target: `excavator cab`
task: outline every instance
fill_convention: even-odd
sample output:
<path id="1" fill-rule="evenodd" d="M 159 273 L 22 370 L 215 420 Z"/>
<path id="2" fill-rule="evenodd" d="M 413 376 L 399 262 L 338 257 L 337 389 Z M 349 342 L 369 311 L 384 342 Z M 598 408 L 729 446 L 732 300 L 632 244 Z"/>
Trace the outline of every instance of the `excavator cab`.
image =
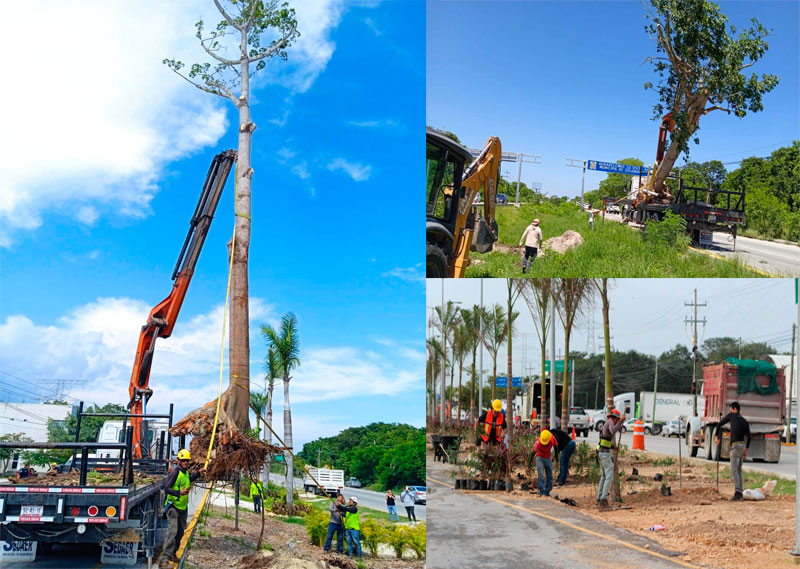
<path id="1" fill-rule="evenodd" d="M 497 227 L 494 217 L 497 180 L 501 153 L 499 139 L 491 138 L 479 157 L 474 162 L 471 152 L 451 139 L 431 129 L 426 131 L 426 276 L 430 278 L 461 277 L 469 263 L 469 251 L 489 252 L 497 238 Z M 476 215 L 473 205 L 482 187 L 485 200 L 483 215 Z"/>

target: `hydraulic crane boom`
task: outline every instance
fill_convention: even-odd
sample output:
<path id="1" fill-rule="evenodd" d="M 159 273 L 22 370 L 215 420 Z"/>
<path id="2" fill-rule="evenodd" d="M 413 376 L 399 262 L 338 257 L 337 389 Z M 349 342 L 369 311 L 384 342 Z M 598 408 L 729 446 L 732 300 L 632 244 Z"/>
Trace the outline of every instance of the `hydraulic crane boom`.
<path id="1" fill-rule="evenodd" d="M 149 387 L 149 379 L 156 339 L 170 337 L 184 299 L 224 186 L 237 156 L 235 151 L 229 150 L 215 155 L 210 167 L 198 202 L 190 223 L 190 227 L 177 261 L 171 278 L 174 282 L 172 290 L 169 295 L 152 309 L 145 324 L 141 330 L 129 386 L 130 401 L 127 407 L 130 411 L 133 430 L 133 448 L 134 458 L 141 459 L 149 454 L 146 438 L 146 425 L 142 418 L 152 391 Z"/>

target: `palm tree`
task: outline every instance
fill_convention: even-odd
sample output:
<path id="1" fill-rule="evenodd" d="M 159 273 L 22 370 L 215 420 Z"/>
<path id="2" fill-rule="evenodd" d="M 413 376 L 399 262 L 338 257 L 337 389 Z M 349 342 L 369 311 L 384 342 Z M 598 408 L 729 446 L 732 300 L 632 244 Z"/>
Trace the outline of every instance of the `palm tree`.
<path id="1" fill-rule="evenodd" d="M 480 333 L 482 321 L 486 314 L 486 310 L 479 305 L 475 305 L 470 309 L 461 309 L 461 315 L 464 326 L 470 330 L 469 341 L 469 349 L 472 353 L 471 381 L 470 398 L 470 417 L 473 421 L 475 417 L 474 401 L 475 403 L 475 387 L 477 387 L 476 374 L 476 361 L 477 349 L 480 343 Z"/>
<path id="2" fill-rule="evenodd" d="M 270 445 L 272 442 L 272 422 L 273 412 L 272 405 L 274 385 L 276 379 L 280 378 L 280 373 L 277 359 L 274 348 L 270 347 L 268 351 L 268 355 L 265 364 L 265 369 L 266 373 L 265 378 L 267 382 L 267 398 L 266 421 L 270 428 L 267 431 L 267 440 Z M 271 467 L 272 456 L 270 453 L 267 458 L 267 462 L 265 466 L 265 471 L 262 477 L 262 482 L 265 488 L 268 486 Z"/>
<path id="3" fill-rule="evenodd" d="M 530 278 L 532 279 L 518 279 L 517 283 L 529 309 L 534 323 L 541 350 L 541 405 L 539 418 L 542 430 L 545 426 L 547 387 L 545 370 L 546 360 L 546 351 L 547 331 L 551 324 L 550 307 L 552 300 L 550 288 L 552 279 Z M 529 392 L 529 398 L 533 400 L 533 393 Z"/>
<path id="4" fill-rule="evenodd" d="M 514 285 L 512 279 L 507 279 L 508 300 L 507 301 L 507 315 L 508 313 L 506 338 L 507 344 L 507 388 L 506 392 L 507 396 L 506 409 L 506 413 L 508 425 L 508 438 L 510 442 L 513 438 L 514 432 L 512 396 L 513 379 L 512 374 L 512 343 L 514 331 L 514 322 L 520 313 L 513 311 L 513 307 L 520 294 L 518 289 Z"/>
<path id="5" fill-rule="evenodd" d="M 453 324 L 458 315 L 455 305 L 452 301 L 447 301 L 445 307 L 435 307 L 437 319 L 433 324 L 442 334 L 442 354 L 443 358 L 441 387 L 440 391 L 441 399 L 441 405 L 440 418 L 443 429 L 444 424 L 445 404 L 446 404 L 445 395 L 445 386 L 447 366 L 447 351 L 448 343 L 453 341 L 448 336 L 452 333 Z"/>
<path id="6" fill-rule="evenodd" d="M 262 420 L 265 416 L 268 402 L 268 394 L 266 393 L 251 391 L 249 404 L 251 408 L 256 414 L 256 427 L 259 431 Z M 265 427 L 263 434 L 268 431 Z M 259 438 L 263 439 L 263 435 Z"/>
<path id="7" fill-rule="evenodd" d="M 567 426 L 569 421 L 569 382 L 568 378 L 569 368 L 569 347 L 571 332 L 575 322 L 593 293 L 592 280 L 587 278 L 566 278 L 551 280 L 554 299 L 558 308 L 557 312 L 564 328 L 565 338 L 564 374 L 562 396 L 562 425 Z"/>
<path id="8" fill-rule="evenodd" d="M 474 335 L 464 322 L 461 320 L 459 326 L 456 328 L 454 336 L 454 359 L 458 362 L 459 374 L 457 406 L 457 420 L 460 424 L 461 418 L 462 380 L 464 361 L 470 350 L 470 344 Z"/>
<path id="9" fill-rule="evenodd" d="M 287 474 L 286 487 L 287 493 L 286 497 L 288 514 L 292 515 L 293 501 L 293 488 L 294 476 L 293 469 L 291 412 L 289 396 L 289 383 L 291 379 L 291 371 L 300 364 L 299 355 L 299 341 L 297 333 L 297 322 L 295 314 L 289 311 L 281 318 L 280 333 L 270 326 L 262 326 L 262 332 L 270 348 L 274 349 L 278 372 L 284 383 L 284 442 L 288 450 L 286 456 Z"/>
<path id="10" fill-rule="evenodd" d="M 496 397 L 497 355 L 500 347 L 505 340 L 507 331 L 506 320 L 506 314 L 501 305 L 495 303 L 493 310 L 489 310 L 480 332 L 480 340 L 489 352 L 492 358 L 493 364 L 492 394 L 491 397 L 493 401 Z"/>
<path id="11" fill-rule="evenodd" d="M 431 394 L 430 411 L 430 416 L 434 421 L 436 417 L 436 380 L 439 376 L 441 368 L 441 356 L 442 348 L 441 343 L 438 338 L 432 337 L 426 343 L 428 354 L 426 375 L 430 384 L 429 393 Z"/>

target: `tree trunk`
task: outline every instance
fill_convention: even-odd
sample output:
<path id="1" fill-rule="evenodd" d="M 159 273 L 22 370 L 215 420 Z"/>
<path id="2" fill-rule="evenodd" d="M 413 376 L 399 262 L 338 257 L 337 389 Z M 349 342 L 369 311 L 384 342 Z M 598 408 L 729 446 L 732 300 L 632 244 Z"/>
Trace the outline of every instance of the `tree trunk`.
<path id="1" fill-rule="evenodd" d="M 495 351 L 493 359 L 493 373 L 492 392 L 492 396 L 491 398 L 493 402 L 496 398 L 496 382 L 497 374 L 496 359 L 497 355 Z"/>
<path id="2" fill-rule="evenodd" d="M 547 375 L 545 371 L 546 361 L 546 339 L 544 333 L 543 335 L 541 345 L 542 376 L 541 377 L 541 397 L 540 414 L 539 418 L 540 422 L 540 429 L 543 430 L 546 428 L 545 417 L 547 406 L 546 396 L 547 392 Z M 551 375 L 552 373 L 552 367 L 551 369 Z"/>
<path id="3" fill-rule="evenodd" d="M 509 296 L 509 322 L 508 324 L 509 328 L 507 336 L 507 375 L 506 416 L 508 428 L 508 440 L 510 445 L 514 435 L 514 413 L 512 403 L 512 388 L 513 384 L 512 373 L 512 338 L 511 321 L 512 307 Z M 510 477 L 510 469 L 509 474 Z"/>
<path id="4" fill-rule="evenodd" d="M 475 410 L 474 406 L 475 402 L 475 394 L 476 388 L 478 384 L 476 377 L 476 350 L 473 350 L 472 367 L 472 384 L 470 390 L 470 420 L 473 420 L 475 416 Z"/>
<path id="5" fill-rule="evenodd" d="M 446 356 L 446 338 L 443 330 L 443 347 L 442 351 L 443 357 L 443 364 L 441 374 L 440 399 L 440 414 L 439 412 L 441 434 L 444 434 L 445 414 L 445 395 L 447 363 Z"/>
<path id="6" fill-rule="evenodd" d="M 293 471 L 293 458 L 292 454 L 293 450 L 291 414 L 289 395 L 289 377 L 285 375 L 284 380 L 284 441 L 288 450 L 285 455 L 286 464 L 287 466 L 286 493 L 287 510 L 289 515 L 292 515 L 293 501 L 293 484 L 294 480 Z"/>
<path id="7" fill-rule="evenodd" d="M 274 380 L 270 379 L 268 387 L 268 397 L 266 417 L 265 421 L 271 428 L 273 424 L 272 420 L 273 416 L 272 401 L 274 385 Z M 267 487 L 269 482 L 269 478 L 271 470 L 271 465 L 272 455 L 270 455 L 266 463 L 262 480 L 265 490 Z M 272 442 L 272 431 L 267 429 L 267 441 L 270 445 Z"/>
<path id="8" fill-rule="evenodd" d="M 243 431 L 249 430 L 250 358 L 249 333 L 249 297 L 248 268 L 251 225 L 251 183 L 253 171 L 251 167 L 251 147 L 252 133 L 255 127 L 251 120 L 249 105 L 249 62 L 245 61 L 242 65 L 241 72 L 242 88 L 239 109 L 238 162 L 236 169 L 235 224 L 236 238 L 232 248 L 233 264 L 230 316 L 230 335 L 229 356 L 230 384 L 226 393 L 226 409 L 231 419 L 237 427 Z M 246 55 L 246 38 L 243 38 L 244 49 Z"/>
<path id="9" fill-rule="evenodd" d="M 450 424 L 452 417 L 452 410 L 450 406 L 451 399 L 454 391 L 453 386 L 454 388 L 454 379 L 455 359 L 451 364 L 450 388 L 451 388 L 450 394 L 448 397 L 447 420 L 448 424 Z"/>
<path id="10" fill-rule="evenodd" d="M 561 414 L 562 426 L 564 430 L 568 430 L 569 418 L 569 397 L 570 385 L 568 368 L 569 370 L 569 347 L 571 331 L 571 325 L 565 327 L 565 348 L 564 371 L 564 376 L 562 394 L 562 410 Z"/>
<path id="11" fill-rule="evenodd" d="M 607 282 L 608 278 L 603 278 L 601 290 L 604 339 L 605 382 L 606 400 L 606 405 L 609 412 L 614 406 L 613 378 L 610 355 L 610 333 L 609 310 L 609 306 Z"/>
<path id="12" fill-rule="evenodd" d="M 461 417 L 460 413 L 461 407 L 462 382 L 463 366 L 463 355 L 459 364 L 459 380 L 458 389 L 457 412 L 457 423 L 460 427 Z"/>

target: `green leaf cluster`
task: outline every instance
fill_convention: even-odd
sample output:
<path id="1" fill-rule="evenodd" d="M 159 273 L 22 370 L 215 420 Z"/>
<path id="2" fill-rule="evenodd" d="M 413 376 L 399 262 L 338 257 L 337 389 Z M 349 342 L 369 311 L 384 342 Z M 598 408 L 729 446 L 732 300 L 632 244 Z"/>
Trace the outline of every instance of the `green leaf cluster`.
<path id="1" fill-rule="evenodd" d="M 404 424 L 372 423 L 366 426 L 348 428 L 334 437 L 321 438 L 305 444 L 298 456 L 307 463 L 321 466 L 325 465 L 344 470 L 346 477 L 356 477 L 365 485 L 377 486 L 382 489 L 398 489 L 406 485 L 425 485 L 425 429 L 412 427 Z"/>

